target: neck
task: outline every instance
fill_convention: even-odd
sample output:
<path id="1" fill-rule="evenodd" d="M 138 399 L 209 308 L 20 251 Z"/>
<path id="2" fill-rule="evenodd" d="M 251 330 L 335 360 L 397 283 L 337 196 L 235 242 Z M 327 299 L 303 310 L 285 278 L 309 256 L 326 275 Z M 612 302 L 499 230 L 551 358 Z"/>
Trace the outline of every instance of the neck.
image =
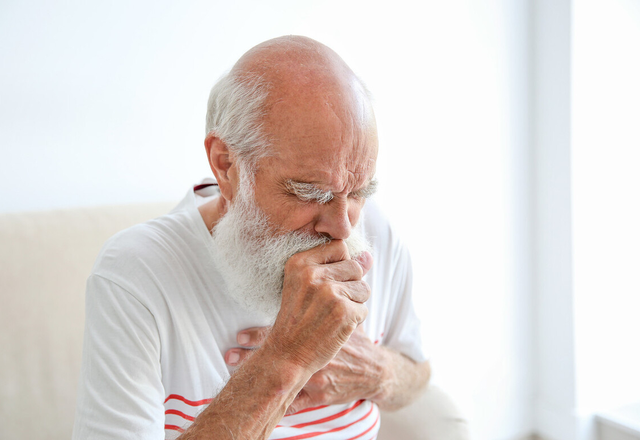
<path id="1" fill-rule="evenodd" d="M 226 212 L 228 204 L 225 198 L 220 195 L 212 200 L 198 207 L 198 209 L 203 220 L 210 232 Z"/>

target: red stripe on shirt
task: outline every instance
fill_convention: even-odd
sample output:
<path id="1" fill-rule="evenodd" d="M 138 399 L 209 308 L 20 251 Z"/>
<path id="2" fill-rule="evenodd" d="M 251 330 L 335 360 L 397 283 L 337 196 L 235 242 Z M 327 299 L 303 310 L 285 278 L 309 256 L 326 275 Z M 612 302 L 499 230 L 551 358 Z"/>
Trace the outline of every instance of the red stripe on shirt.
<path id="1" fill-rule="evenodd" d="M 187 399 L 182 396 L 175 394 L 171 394 L 165 399 L 164 403 L 172 399 L 179 400 L 191 406 L 200 406 L 205 404 L 209 404 L 213 399 L 205 399 L 198 401 L 192 401 Z"/>
<path id="2" fill-rule="evenodd" d="M 178 426 L 174 425 L 169 425 L 165 424 L 164 427 L 165 430 L 175 430 L 180 432 L 184 432 L 184 429 Z"/>
<path id="3" fill-rule="evenodd" d="M 359 400 L 353 405 L 349 408 L 333 415 L 325 418 L 296 425 L 291 426 L 291 428 L 300 428 L 311 425 L 316 424 L 327 422 L 335 419 L 347 414 L 356 408 L 364 402 L 364 400 Z"/>
<path id="4" fill-rule="evenodd" d="M 371 408 L 364 416 L 357 420 L 341 427 L 337 427 L 327 431 L 313 432 L 299 435 L 290 437 L 284 437 L 279 440 L 297 440 L 309 438 L 321 435 L 339 431 L 343 430 L 363 420 L 369 416 L 372 412 L 375 404 L 371 404 Z"/>
<path id="5" fill-rule="evenodd" d="M 312 407 L 304 409 L 292 414 L 286 414 L 285 417 L 288 417 L 316 410 L 326 408 L 329 406 L 327 405 L 322 405 L 324 406 Z"/>
<path id="6" fill-rule="evenodd" d="M 375 427 L 379 420 L 380 415 L 378 413 L 378 415 L 372 426 L 371 426 L 366 430 L 360 434 L 354 437 L 352 437 L 349 439 L 347 440 L 353 440 L 358 438 L 366 434 L 370 431 Z"/>
<path id="7" fill-rule="evenodd" d="M 195 419 L 195 417 L 190 416 L 178 410 L 172 409 L 170 409 L 165 411 L 165 415 L 167 415 L 172 414 L 177 415 L 185 419 L 190 421 L 194 421 Z"/>

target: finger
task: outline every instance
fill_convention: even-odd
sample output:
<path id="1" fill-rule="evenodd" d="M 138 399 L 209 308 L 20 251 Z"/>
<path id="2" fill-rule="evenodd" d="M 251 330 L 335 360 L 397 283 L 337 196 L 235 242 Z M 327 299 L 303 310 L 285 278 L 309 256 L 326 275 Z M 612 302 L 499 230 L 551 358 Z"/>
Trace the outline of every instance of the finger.
<path id="1" fill-rule="evenodd" d="M 231 366 L 237 366 L 243 363 L 253 352 L 253 350 L 238 348 L 234 348 L 227 351 L 224 356 L 225 363 Z"/>
<path id="2" fill-rule="evenodd" d="M 306 266 L 312 264 L 318 265 L 323 264 L 327 264 L 351 259 L 348 250 L 346 243 L 342 240 L 332 240 L 330 242 L 302 252 L 295 254 L 288 260 L 287 265 L 302 266 Z"/>
<path id="3" fill-rule="evenodd" d="M 305 409 L 310 408 L 316 406 L 312 401 L 310 397 L 304 389 L 296 396 L 296 397 L 285 413 L 287 415 L 294 414 Z"/>
<path id="4" fill-rule="evenodd" d="M 268 335 L 272 327 L 255 327 L 253 328 L 245 329 L 241 331 L 237 334 L 237 340 L 238 344 L 244 347 L 260 347 Z"/>
<path id="5" fill-rule="evenodd" d="M 364 274 L 362 267 L 356 260 L 345 260 L 336 262 L 321 266 L 324 277 L 337 281 L 343 282 L 344 281 L 354 281 L 361 280 Z"/>
<path id="6" fill-rule="evenodd" d="M 364 251 L 356 257 L 354 259 L 361 265 L 363 272 L 363 276 L 370 270 L 373 264 L 373 256 L 368 251 Z"/>
<path id="7" fill-rule="evenodd" d="M 363 323 L 368 315 L 368 310 L 365 304 L 361 303 L 354 302 L 350 302 L 351 309 L 350 316 L 354 325 L 353 329 L 349 335 L 349 337 L 351 336 L 357 327 L 359 325 Z"/>
<path id="8" fill-rule="evenodd" d="M 371 289 L 367 283 L 363 281 L 349 281 L 347 282 L 337 283 L 339 289 L 341 293 L 352 301 L 359 304 L 364 304 L 369 298 L 371 293 Z"/>

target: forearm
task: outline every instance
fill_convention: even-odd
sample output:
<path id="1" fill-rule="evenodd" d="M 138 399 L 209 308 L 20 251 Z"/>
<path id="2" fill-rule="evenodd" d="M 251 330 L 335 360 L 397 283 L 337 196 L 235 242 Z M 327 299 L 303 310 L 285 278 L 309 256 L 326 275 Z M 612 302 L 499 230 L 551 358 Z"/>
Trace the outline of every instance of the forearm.
<path id="1" fill-rule="evenodd" d="M 382 365 L 382 372 L 380 380 L 380 390 L 372 400 L 383 410 L 397 410 L 407 405 L 416 399 L 424 390 L 430 378 L 431 371 L 429 362 L 418 363 L 394 350 L 384 347 L 379 347 Z"/>
<path id="2" fill-rule="evenodd" d="M 255 354 L 248 359 L 232 376 L 224 388 L 195 420 L 193 424 L 180 436 L 178 440 L 221 439 L 267 439 L 284 415 L 286 410 L 309 378 L 311 374 L 280 359 L 275 359 L 271 353 L 257 349 Z"/>

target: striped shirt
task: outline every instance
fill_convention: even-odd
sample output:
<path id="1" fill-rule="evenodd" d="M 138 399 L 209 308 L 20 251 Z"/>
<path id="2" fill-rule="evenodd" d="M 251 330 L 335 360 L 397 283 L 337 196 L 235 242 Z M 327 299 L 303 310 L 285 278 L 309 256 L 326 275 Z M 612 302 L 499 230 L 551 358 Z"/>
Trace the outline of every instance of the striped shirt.
<path id="1" fill-rule="evenodd" d="M 169 214 L 119 233 L 107 242 L 100 254 L 87 284 L 86 323 L 80 386 L 73 439 L 175 439 L 186 429 L 222 388 L 234 370 L 223 362 L 226 351 L 237 346 L 236 337 L 239 330 L 269 324 L 269 320 L 255 311 L 243 309 L 225 293 L 223 282 L 211 263 L 211 238 L 197 208 L 205 200 L 191 189 L 184 200 Z M 392 348 L 418 361 L 424 361 L 419 334 L 419 324 L 411 304 L 411 268 L 408 254 L 375 206 L 370 200 L 364 208 L 364 231 L 372 240 L 374 265 L 365 278 L 373 292 L 367 306 L 370 312 L 362 327 L 372 341 Z M 370 401 L 360 400 L 347 404 L 309 408 L 296 414 L 284 416 L 271 435 L 271 439 L 370 439 L 376 436 L 380 423 L 378 407 Z"/>
<path id="2" fill-rule="evenodd" d="M 285 415 L 281 422 L 277 425 L 270 438 L 283 440 L 312 439 L 322 440 L 331 439 L 370 439 L 375 438 L 379 428 L 380 416 L 377 405 L 367 400 L 359 400 L 349 404 L 324 406 L 305 409 L 295 414 Z M 185 429 L 189 422 L 193 422 L 197 414 L 210 403 L 212 399 L 204 399 L 197 401 L 193 401 L 186 399 L 182 396 L 174 394 L 167 397 L 165 401 L 165 430 L 167 439 L 175 439 Z"/>

